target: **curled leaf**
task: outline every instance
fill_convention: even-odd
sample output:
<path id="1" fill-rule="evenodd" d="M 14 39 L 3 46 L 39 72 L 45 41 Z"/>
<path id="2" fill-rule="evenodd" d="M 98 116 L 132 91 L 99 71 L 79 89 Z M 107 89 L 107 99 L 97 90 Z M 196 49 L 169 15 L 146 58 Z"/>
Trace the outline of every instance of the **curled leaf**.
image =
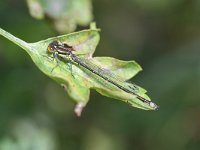
<path id="1" fill-rule="evenodd" d="M 75 49 L 74 53 L 78 56 L 87 59 L 91 63 L 111 72 L 122 80 L 126 81 L 133 77 L 140 71 L 141 71 L 141 67 L 134 61 L 124 61 L 109 57 L 92 57 L 93 54 L 99 41 L 99 30 L 94 28 L 69 34 L 56 37 L 49 38 L 35 43 L 27 43 L 15 37 L 9 33 L 1 29 L 0 30 L 0 34 L 12 41 L 24 49 L 31 57 L 33 61 L 41 71 L 64 87 L 69 95 L 77 104 L 75 108 L 75 112 L 79 117 L 81 113 L 84 106 L 85 107 L 89 99 L 90 89 L 94 89 L 101 94 L 112 98 L 119 99 L 131 105 L 131 106 L 147 110 L 154 110 L 156 105 L 153 103 L 148 104 L 143 102 L 136 96 L 128 93 L 99 77 L 95 74 L 84 68 L 76 64 L 72 63 L 68 66 L 67 61 L 63 60 L 52 59 L 52 56 L 47 53 L 47 48 L 49 44 L 53 41 L 57 40 L 63 43 L 66 43 L 71 46 Z M 145 90 L 138 86 L 137 95 L 141 96 L 150 101 L 149 97 L 145 94 L 146 92 Z"/>

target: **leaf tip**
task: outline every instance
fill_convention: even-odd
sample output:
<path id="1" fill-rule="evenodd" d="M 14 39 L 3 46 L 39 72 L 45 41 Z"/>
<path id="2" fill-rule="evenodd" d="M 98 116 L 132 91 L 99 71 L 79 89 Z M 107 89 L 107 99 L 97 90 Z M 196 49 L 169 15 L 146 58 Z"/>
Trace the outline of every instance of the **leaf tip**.
<path id="1" fill-rule="evenodd" d="M 82 112 L 84 107 L 85 107 L 85 104 L 81 102 L 80 102 L 76 104 L 74 108 L 74 113 L 75 113 L 77 117 L 81 117 Z"/>

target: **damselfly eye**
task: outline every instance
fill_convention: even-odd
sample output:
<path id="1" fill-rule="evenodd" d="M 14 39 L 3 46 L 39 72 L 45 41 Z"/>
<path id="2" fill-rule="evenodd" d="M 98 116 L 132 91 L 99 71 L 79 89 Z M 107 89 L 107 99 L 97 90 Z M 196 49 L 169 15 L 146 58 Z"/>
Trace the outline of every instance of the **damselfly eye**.
<path id="1" fill-rule="evenodd" d="M 50 43 L 47 48 L 48 52 L 52 53 L 57 49 L 58 43 L 57 41 L 54 41 Z"/>
<path id="2" fill-rule="evenodd" d="M 47 48 L 48 52 L 52 53 L 54 50 L 52 46 L 50 44 Z"/>

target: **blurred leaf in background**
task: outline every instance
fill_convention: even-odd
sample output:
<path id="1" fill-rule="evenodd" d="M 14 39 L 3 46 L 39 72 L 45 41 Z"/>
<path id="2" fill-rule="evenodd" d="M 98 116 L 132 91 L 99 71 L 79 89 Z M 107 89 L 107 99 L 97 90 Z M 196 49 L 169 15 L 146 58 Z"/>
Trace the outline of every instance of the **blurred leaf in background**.
<path id="1" fill-rule="evenodd" d="M 58 32 L 63 33 L 68 33 L 73 31 L 76 29 L 77 25 L 83 26 L 87 26 L 92 20 L 92 7 L 91 0 L 27 0 L 28 7 L 30 12 L 31 16 L 37 19 L 42 19 L 46 16 L 50 19 L 54 26 L 54 27 Z"/>
<path id="2" fill-rule="evenodd" d="M 57 146 L 57 140 L 54 135 L 53 130 L 51 130 L 49 126 L 48 129 L 46 125 L 42 125 L 42 121 L 44 124 L 45 117 L 41 119 L 43 120 L 33 121 L 30 119 L 20 119 L 14 122 L 12 122 L 12 126 L 9 127 L 9 135 L 5 136 L 0 142 L 0 149 L 3 150 L 49 150 L 55 150 Z M 48 120 L 46 123 L 47 124 L 48 123 L 49 124 Z"/>

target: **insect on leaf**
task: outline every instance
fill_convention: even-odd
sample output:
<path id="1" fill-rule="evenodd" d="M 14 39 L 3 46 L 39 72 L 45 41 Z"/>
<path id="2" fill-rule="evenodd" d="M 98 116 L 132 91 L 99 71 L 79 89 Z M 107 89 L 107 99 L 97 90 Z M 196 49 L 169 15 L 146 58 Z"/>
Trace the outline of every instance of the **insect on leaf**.
<path id="1" fill-rule="evenodd" d="M 89 100 L 90 89 L 94 89 L 103 95 L 126 102 L 132 106 L 135 107 L 146 110 L 153 110 L 157 109 L 157 105 L 152 102 L 150 102 L 150 98 L 146 95 L 146 91 L 140 87 L 134 84 L 127 82 L 127 86 L 131 86 L 133 85 L 138 89 L 135 91 L 138 96 L 128 93 L 122 90 L 111 83 L 105 80 L 88 70 L 76 64 L 71 63 L 64 58 L 62 59 L 56 59 L 52 57 L 54 55 L 47 53 L 47 48 L 50 43 L 55 40 L 68 45 L 72 46 L 74 50 L 73 53 L 77 56 L 84 59 L 91 63 L 95 66 L 100 66 L 107 75 L 110 71 L 114 75 L 116 75 L 117 80 L 126 81 L 130 79 L 134 76 L 140 71 L 141 71 L 141 67 L 134 61 L 124 61 L 109 57 L 92 57 L 100 38 L 99 35 L 99 29 L 92 25 L 90 29 L 50 38 L 34 43 L 27 43 L 5 31 L 2 29 L 0 29 L 0 34 L 2 35 L 22 48 L 29 54 L 33 61 L 40 70 L 45 74 L 51 78 L 64 87 L 68 94 L 73 100 L 76 104 L 75 111 L 78 116 L 80 115 L 82 110 L 86 105 Z M 137 97 L 139 96 L 144 98 L 151 103 L 148 104 L 143 102 Z"/>

